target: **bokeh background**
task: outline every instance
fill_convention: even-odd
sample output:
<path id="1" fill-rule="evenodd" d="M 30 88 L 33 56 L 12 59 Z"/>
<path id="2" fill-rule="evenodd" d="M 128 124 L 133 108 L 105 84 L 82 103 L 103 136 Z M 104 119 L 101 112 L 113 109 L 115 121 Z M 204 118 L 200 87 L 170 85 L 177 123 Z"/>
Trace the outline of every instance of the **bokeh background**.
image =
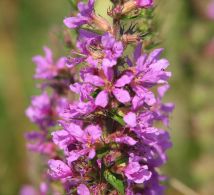
<path id="1" fill-rule="evenodd" d="M 170 60 L 171 64 L 170 68 L 173 73 L 173 77 L 170 82 L 172 87 L 166 98 L 166 99 L 176 103 L 176 108 L 171 120 L 170 130 L 174 146 L 169 152 L 169 162 L 162 170 L 169 178 L 167 194 L 172 195 L 214 195 L 214 102 L 214 18 L 207 13 L 207 7 L 211 0 L 157 0 L 157 9 L 155 13 L 155 20 L 159 30 L 159 36 L 161 40 L 160 46 L 166 48 L 164 55 Z M 35 88 L 35 82 L 32 78 L 34 71 L 34 66 L 30 58 L 37 53 L 42 53 L 42 45 L 57 45 L 63 40 L 59 33 L 59 29 L 63 28 L 62 20 L 69 12 L 69 4 L 67 0 L 54 0 L 50 1 L 38 0 L 0 0 L 0 195 L 18 195 L 19 190 L 23 184 L 28 184 L 32 183 L 32 167 L 29 168 L 29 158 L 31 158 L 25 149 L 24 132 L 35 127 L 26 118 L 24 112 L 30 101 L 30 97 L 38 93 Z M 101 14 L 107 8 L 108 0 L 98 0 L 97 8 Z"/>

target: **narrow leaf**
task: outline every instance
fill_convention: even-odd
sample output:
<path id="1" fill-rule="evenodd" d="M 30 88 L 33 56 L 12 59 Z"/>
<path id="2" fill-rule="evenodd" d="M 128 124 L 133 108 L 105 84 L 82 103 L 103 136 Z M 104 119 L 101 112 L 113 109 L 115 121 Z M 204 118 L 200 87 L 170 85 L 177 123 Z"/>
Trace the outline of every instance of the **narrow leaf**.
<path id="1" fill-rule="evenodd" d="M 125 195 L 125 193 L 124 184 L 122 180 L 118 178 L 115 174 L 111 173 L 109 170 L 105 170 L 104 172 L 104 176 L 107 182 L 113 186 L 121 195 Z"/>

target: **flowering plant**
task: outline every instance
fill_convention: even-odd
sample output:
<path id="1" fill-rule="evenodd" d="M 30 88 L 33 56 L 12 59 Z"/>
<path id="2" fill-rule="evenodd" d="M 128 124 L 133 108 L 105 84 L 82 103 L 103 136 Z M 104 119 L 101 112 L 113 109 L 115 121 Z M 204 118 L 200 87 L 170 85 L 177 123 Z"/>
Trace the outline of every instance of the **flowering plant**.
<path id="1" fill-rule="evenodd" d="M 39 56 L 34 57 L 33 60 L 36 65 L 36 73 L 35 78 L 43 81 L 41 85 L 42 95 L 32 98 L 32 105 L 25 111 L 31 121 L 37 124 L 41 131 L 34 131 L 26 134 L 29 149 L 40 153 L 46 156 L 45 161 L 48 167 L 43 174 L 43 180 L 38 194 L 76 194 L 83 195 L 122 194 L 131 195 L 138 194 L 159 195 L 163 193 L 164 187 L 159 184 L 162 179 L 157 169 L 167 161 L 166 151 L 171 145 L 168 132 L 160 128 L 157 121 L 168 127 L 168 118 L 174 107 L 172 103 L 162 103 L 163 96 L 169 88 L 168 80 L 172 74 L 166 70 L 169 65 L 168 60 L 160 57 L 164 49 L 155 49 L 148 52 L 152 42 L 145 37 L 150 33 L 144 32 L 137 25 L 124 26 L 124 22 L 140 19 L 145 21 L 150 20 L 153 7 L 153 0 L 112 0 L 112 6 L 107 13 L 113 18 L 112 23 L 95 13 L 95 0 L 88 0 L 88 2 L 79 2 L 77 7 L 80 12 L 75 16 L 65 18 L 64 23 L 69 29 L 77 29 L 78 35 L 75 47 L 68 58 L 62 57 L 54 63 L 51 49 L 44 47 L 45 57 Z M 72 93 L 78 95 L 76 99 L 71 98 Z M 22 192 L 27 193 L 25 188 Z"/>

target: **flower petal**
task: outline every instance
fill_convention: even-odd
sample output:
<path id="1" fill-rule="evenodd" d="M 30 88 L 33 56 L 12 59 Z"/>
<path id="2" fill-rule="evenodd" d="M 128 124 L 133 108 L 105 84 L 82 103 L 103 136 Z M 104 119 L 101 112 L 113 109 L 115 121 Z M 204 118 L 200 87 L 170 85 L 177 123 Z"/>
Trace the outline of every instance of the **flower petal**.
<path id="1" fill-rule="evenodd" d="M 104 90 L 105 91 L 101 91 L 97 96 L 95 101 L 95 105 L 100 106 L 104 108 L 107 106 L 109 100 L 108 96 L 108 92 Z"/>
<path id="2" fill-rule="evenodd" d="M 124 120 L 130 127 L 134 127 L 137 125 L 136 121 L 137 123 L 136 118 L 136 114 L 132 112 L 129 112 L 128 114 L 124 116 Z"/>
<path id="3" fill-rule="evenodd" d="M 90 83 L 95 86 L 99 87 L 104 86 L 104 82 L 103 79 L 96 75 L 88 74 L 86 74 L 84 80 L 86 82 Z"/>
<path id="4" fill-rule="evenodd" d="M 115 86 L 118 87 L 122 87 L 130 83 L 134 77 L 134 76 L 131 72 L 127 72 L 123 75 L 116 81 Z"/>
<path id="5" fill-rule="evenodd" d="M 131 99 L 129 92 L 123 89 L 115 88 L 113 91 L 113 93 L 117 100 L 122 103 L 126 103 L 130 101 Z"/>
<path id="6" fill-rule="evenodd" d="M 48 172 L 53 179 L 60 179 L 65 178 L 72 175 L 72 173 L 70 167 L 62 161 L 60 160 L 49 160 L 48 162 L 49 168 L 49 172 Z"/>
<path id="7" fill-rule="evenodd" d="M 90 192 L 87 186 L 83 184 L 81 184 L 77 187 L 77 191 L 78 195 L 90 195 Z"/>
<path id="8" fill-rule="evenodd" d="M 101 128 L 97 125 L 90 125 L 86 127 L 85 132 L 86 132 L 90 135 L 93 140 L 96 140 L 100 138 L 102 134 L 102 132 Z"/>

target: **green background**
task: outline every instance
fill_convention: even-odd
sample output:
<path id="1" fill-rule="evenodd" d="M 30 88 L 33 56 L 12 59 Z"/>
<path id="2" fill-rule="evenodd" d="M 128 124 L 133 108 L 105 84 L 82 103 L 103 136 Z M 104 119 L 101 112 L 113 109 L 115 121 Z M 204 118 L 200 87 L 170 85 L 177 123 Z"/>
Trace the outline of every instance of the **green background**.
<path id="1" fill-rule="evenodd" d="M 166 99 L 176 103 L 176 108 L 171 118 L 171 123 L 170 130 L 174 146 L 169 152 L 169 161 L 162 171 L 169 176 L 169 188 L 167 193 L 171 195 L 178 194 L 191 195 L 195 194 L 210 195 L 214 194 L 214 154 L 213 150 L 214 146 L 214 106 L 213 102 L 214 98 L 214 45 L 208 51 L 207 46 L 214 37 L 214 21 L 208 20 L 205 14 L 206 5 L 208 1 L 192 0 L 157 0 L 157 9 L 155 16 L 159 31 L 159 36 L 162 41 L 160 46 L 166 48 L 164 55 L 170 60 L 171 64 L 170 70 L 174 73 L 170 82 L 172 87 L 166 98 Z M 32 56 L 39 53 L 42 54 L 42 45 L 57 45 L 61 48 L 62 37 L 58 34 L 63 26 L 62 21 L 65 16 L 69 14 L 69 3 L 65 0 L 54 0 L 50 1 L 34 0 L 1 0 L 0 3 L 0 195 L 16 195 L 22 185 L 34 182 L 36 173 L 35 166 L 37 158 L 30 155 L 26 152 L 23 132 L 36 128 L 27 120 L 24 113 L 26 108 L 30 102 L 30 97 L 38 93 L 35 88 L 35 82 L 32 78 L 34 71 L 34 65 L 31 61 Z M 98 0 L 97 7 L 99 13 L 103 14 L 107 7 L 108 0 Z M 57 49 L 56 53 L 63 53 L 61 49 Z"/>

